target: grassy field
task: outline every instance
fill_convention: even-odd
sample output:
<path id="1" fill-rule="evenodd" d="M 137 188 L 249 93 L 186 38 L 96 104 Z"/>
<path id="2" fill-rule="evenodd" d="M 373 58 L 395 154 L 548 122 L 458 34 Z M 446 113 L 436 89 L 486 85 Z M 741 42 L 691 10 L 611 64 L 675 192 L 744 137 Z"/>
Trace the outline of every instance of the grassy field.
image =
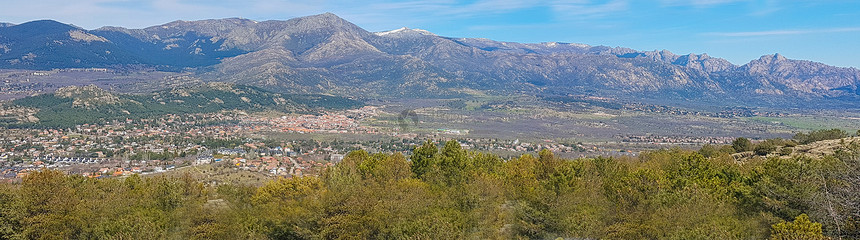
<path id="1" fill-rule="evenodd" d="M 856 119 L 851 117 L 827 115 L 809 116 L 798 115 L 800 116 L 778 117 L 756 117 L 748 118 L 749 120 L 759 122 L 784 125 L 801 130 L 813 130 L 837 128 L 845 130 L 849 132 L 853 132 L 860 128 L 860 119 Z"/>
<path id="2" fill-rule="evenodd" d="M 366 120 L 362 124 L 386 130 L 420 134 L 431 134 L 438 133 L 437 129 L 451 129 L 468 130 L 468 134 L 460 137 L 533 140 L 554 139 L 566 139 L 571 141 L 594 142 L 607 142 L 616 141 L 621 135 L 687 136 L 696 137 L 744 137 L 762 139 L 780 137 L 790 137 L 796 133 L 819 129 L 840 128 L 852 133 L 860 128 L 860 114 L 836 111 L 824 112 L 793 112 L 787 117 L 736 117 L 722 118 L 691 114 L 687 115 L 679 115 L 662 112 L 652 112 L 612 109 L 586 104 L 553 105 L 541 101 L 514 96 L 488 96 L 473 92 L 473 98 L 464 99 L 392 101 L 381 109 L 384 113 L 375 118 Z M 406 110 L 417 112 L 419 123 L 408 122 L 408 129 L 399 129 L 397 115 Z M 449 103 L 453 101 L 461 101 L 460 108 L 452 108 Z"/>

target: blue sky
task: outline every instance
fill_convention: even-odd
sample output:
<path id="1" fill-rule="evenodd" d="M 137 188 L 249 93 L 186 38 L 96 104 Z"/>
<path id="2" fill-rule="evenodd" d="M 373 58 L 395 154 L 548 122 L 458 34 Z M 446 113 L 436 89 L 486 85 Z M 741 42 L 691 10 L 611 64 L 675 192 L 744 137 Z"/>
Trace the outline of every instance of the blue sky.
<path id="1" fill-rule="evenodd" d="M 364 1 L 318 0 L 286 1 L 282 0 L 61 0 L 0 0 L 0 22 L 20 23 L 40 19 L 53 19 L 91 29 L 107 25 L 137 28 L 161 24 L 175 20 L 193 20 L 214 18 L 241 17 L 257 20 L 280 20 L 326 12 L 332 12 L 370 31 L 382 31 L 404 27 L 426 29 L 439 35 L 457 37 L 480 37 L 503 41 L 530 42 L 567 42 L 627 47 L 639 50 L 668 50 L 677 54 L 706 53 L 712 56 L 725 58 L 736 64 L 742 64 L 766 54 L 779 53 L 791 58 L 817 61 L 842 67 L 860 67 L 860 1 L 844 0 L 814 0 L 798 1 L 784 0 L 494 0 Z"/>

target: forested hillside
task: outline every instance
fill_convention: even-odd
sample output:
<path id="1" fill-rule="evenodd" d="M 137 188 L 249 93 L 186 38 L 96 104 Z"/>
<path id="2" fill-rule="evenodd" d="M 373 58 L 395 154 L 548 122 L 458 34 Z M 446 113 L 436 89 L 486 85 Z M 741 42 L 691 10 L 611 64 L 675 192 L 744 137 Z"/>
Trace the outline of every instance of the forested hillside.
<path id="1" fill-rule="evenodd" d="M 71 127 L 81 124 L 94 124 L 117 120 L 148 118 L 171 114 L 209 113 L 231 110 L 259 111 L 264 110 L 275 110 L 287 112 L 300 112 L 305 113 L 323 109 L 348 109 L 363 106 L 361 102 L 346 98 L 326 95 L 310 94 L 286 94 L 274 93 L 257 87 L 220 83 L 210 83 L 199 86 L 167 89 L 147 94 L 132 95 L 126 94 L 114 94 L 93 85 L 80 87 L 73 86 L 61 88 L 52 94 L 44 94 L 18 99 L 12 102 L 16 106 L 32 108 L 39 111 L 33 115 L 38 120 L 34 122 L 13 123 L 0 126 L 17 127 Z"/>
<path id="2" fill-rule="evenodd" d="M 322 176 L 275 180 L 261 187 L 230 185 L 208 186 L 189 177 L 173 178 L 131 176 L 127 178 L 89 179 L 48 170 L 29 174 L 21 184 L 0 184 L 0 239 L 335 239 L 348 238 L 371 239 L 417 238 L 430 239 L 588 238 L 625 239 L 855 239 L 860 237 L 860 177 L 860 139 L 850 138 L 832 142 L 833 154 L 817 157 L 783 151 L 739 162 L 734 160 L 732 147 L 710 147 L 699 152 L 677 149 L 648 152 L 637 158 L 560 159 L 548 151 L 504 160 L 493 155 L 465 150 L 455 141 L 446 142 L 440 149 L 433 141 L 416 148 L 413 155 L 352 152 Z M 802 148 L 785 145 L 780 148 Z"/>

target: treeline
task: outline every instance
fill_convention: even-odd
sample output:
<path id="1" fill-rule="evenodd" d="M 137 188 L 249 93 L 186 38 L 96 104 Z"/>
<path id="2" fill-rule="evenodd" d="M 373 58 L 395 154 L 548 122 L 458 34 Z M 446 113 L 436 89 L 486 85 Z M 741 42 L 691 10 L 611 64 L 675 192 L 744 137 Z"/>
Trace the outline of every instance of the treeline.
<path id="1" fill-rule="evenodd" d="M 794 152 L 793 148 L 801 144 L 807 144 L 819 141 L 847 138 L 851 135 L 842 129 L 826 129 L 816 130 L 806 133 L 801 132 L 794 135 L 792 139 L 788 139 L 776 138 L 763 140 L 756 143 L 744 137 L 740 137 L 734 140 L 731 145 L 721 145 L 723 146 L 708 144 L 704 145 L 699 152 L 706 157 L 715 156 L 721 154 L 726 154 L 750 152 L 760 156 L 766 156 L 774 153 L 781 156 L 788 156 Z M 856 136 L 860 136 L 860 131 L 859 129 Z"/>
<path id="2" fill-rule="evenodd" d="M 160 178 L 90 179 L 47 171 L 31 173 L 19 185 L 0 185 L 0 239 L 75 239 L 86 238 L 109 239 L 128 238 L 137 239 L 437 239 L 583 238 L 602 239 L 857 239 L 860 234 L 860 142 L 845 142 L 834 155 L 820 158 L 796 157 L 757 158 L 743 163 L 735 162 L 729 154 L 719 152 L 708 157 L 694 151 L 674 149 L 643 153 L 637 158 L 596 158 L 569 160 L 557 158 L 549 151 L 508 159 L 462 149 L 457 141 L 448 141 L 441 147 L 430 141 L 415 149 L 411 156 L 354 151 L 320 177 L 302 177 L 275 180 L 261 187 L 230 185 L 206 187 L 188 178 Z"/>
<path id="3" fill-rule="evenodd" d="M 849 136 L 847 132 L 843 130 L 833 128 L 835 129 L 830 129 L 818 130 L 807 133 L 798 133 L 792 138 L 796 141 L 801 144 L 805 144 L 814 142 L 818 141 L 845 138 Z M 860 135 L 860 130 L 858 130 L 857 135 Z"/>
<path id="4" fill-rule="evenodd" d="M 57 171 L 46 170 L 29 174 L 20 185 L 1 184 L 0 191 L 0 239 L 162 239 L 189 236 L 188 232 L 198 226 L 188 217 L 205 213 L 206 191 L 202 184 L 190 178 L 142 178 L 136 175 L 123 179 L 90 179 L 79 176 L 67 176 Z"/>

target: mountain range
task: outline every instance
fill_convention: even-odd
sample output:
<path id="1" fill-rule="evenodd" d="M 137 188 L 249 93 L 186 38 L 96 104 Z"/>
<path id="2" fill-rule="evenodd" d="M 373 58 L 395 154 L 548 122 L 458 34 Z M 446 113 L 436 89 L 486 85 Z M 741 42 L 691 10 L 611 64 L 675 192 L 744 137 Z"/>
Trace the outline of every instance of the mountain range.
<path id="1" fill-rule="evenodd" d="M 696 102 L 712 104 L 748 104 L 754 102 L 764 106 L 782 106 L 793 107 L 828 106 L 839 107 L 856 106 L 860 97 L 860 69 L 831 66 L 811 61 L 788 59 L 779 54 L 767 55 L 740 66 L 706 54 L 677 55 L 668 51 L 639 51 L 627 48 L 553 42 L 539 43 L 502 42 L 485 39 L 444 37 L 423 30 L 404 28 L 383 32 L 369 32 L 331 13 L 327 13 L 281 21 L 259 21 L 237 18 L 194 21 L 177 21 L 141 29 L 110 27 L 88 30 L 50 20 L 43 20 L 17 24 L 0 24 L 0 68 L 11 69 L 104 68 L 121 68 L 129 66 L 151 67 L 167 71 L 193 72 L 195 77 L 203 80 L 251 85 L 288 93 L 321 93 L 363 97 L 446 97 L 467 95 L 476 92 L 492 94 L 563 95 L 606 96 L 623 99 L 642 99 L 655 101 Z"/>

